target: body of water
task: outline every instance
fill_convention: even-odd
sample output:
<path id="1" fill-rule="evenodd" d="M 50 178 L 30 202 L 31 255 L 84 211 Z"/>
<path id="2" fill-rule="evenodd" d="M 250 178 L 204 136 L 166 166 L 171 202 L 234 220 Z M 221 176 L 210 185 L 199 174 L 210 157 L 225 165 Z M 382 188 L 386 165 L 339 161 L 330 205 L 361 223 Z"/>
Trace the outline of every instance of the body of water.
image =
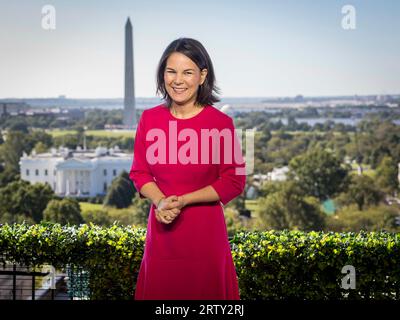
<path id="1" fill-rule="evenodd" d="M 313 126 L 318 123 L 323 124 L 328 121 L 331 121 L 335 123 L 340 123 L 345 125 L 356 126 L 361 120 L 362 122 L 362 118 L 327 118 L 321 117 L 323 118 L 297 118 L 295 119 L 297 123 L 306 123 L 311 126 Z M 272 118 L 271 121 L 276 122 L 280 120 L 283 124 L 287 125 L 288 123 L 288 119 L 286 118 Z M 392 120 L 392 122 L 396 124 L 396 125 L 400 125 L 400 119 Z"/>

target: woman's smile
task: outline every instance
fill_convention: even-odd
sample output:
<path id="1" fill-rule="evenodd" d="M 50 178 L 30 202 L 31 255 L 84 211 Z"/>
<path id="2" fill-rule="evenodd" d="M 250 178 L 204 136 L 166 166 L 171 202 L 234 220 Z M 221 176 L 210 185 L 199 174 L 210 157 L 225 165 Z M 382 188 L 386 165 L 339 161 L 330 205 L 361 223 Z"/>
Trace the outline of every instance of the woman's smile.
<path id="1" fill-rule="evenodd" d="M 187 89 L 188 88 L 179 88 L 173 87 L 173 89 L 176 94 L 180 94 L 184 93 Z"/>

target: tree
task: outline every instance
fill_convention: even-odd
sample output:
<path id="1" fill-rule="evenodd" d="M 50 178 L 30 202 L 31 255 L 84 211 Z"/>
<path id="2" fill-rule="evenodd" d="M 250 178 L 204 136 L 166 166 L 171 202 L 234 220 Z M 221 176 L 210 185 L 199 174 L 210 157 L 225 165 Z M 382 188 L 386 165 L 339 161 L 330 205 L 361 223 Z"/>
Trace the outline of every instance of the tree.
<path id="1" fill-rule="evenodd" d="M 9 131 L 6 136 L 5 142 L 0 146 L 0 157 L 4 163 L 5 168 L 12 170 L 15 172 L 19 172 L 19 162 L 23 152 L 30 153 L 34 147 L 40 141 L 45 147 L 49 148 L 52 144 L 52 137 L 46 133 L 42 131 L 35 131 L 29 134 L 24 133 L 19 131 Z"/>
<path id="2" fill-rule="evenodd" d="M 393 194 L 399 189 L 398 172 L 398 165 L 390 156 L 385 156 L 379 165 L 376 170 L 375 177 L 377 184 L 381 189 L 387 193 Z"/>
<path id="3" fill-rule="evenodd" d="M 77 143 L 83 146 L 84 142 L 85 129 L 82 126 L 78 125 L 74 127 L 76 128 L 75 129 L 77 133 Z"/>
<path id="4" fill-rule="evenodd" d="M 20 179 L 20 172 L 15 170 L 15 169 L 8 167 L 7 168 L 3 167 L 4 166 L 0 164 L 0 188 L 1 188 L 5 186 L 10 183 L 10 182 L 15 181 Z"/>
<path id="5" fill-rule="evenodd" d="M 19 162 L 22 155 L 24 151 L 29 153 L 32 149 L 34 145 L 27 135 L 21 132 L 17 131 L 11 131 L 7 133 L 5 144 L 1 144 L 0 155 L 4 162 L 5 167 L 9 167 L 15 171 L 19 171 Z"/>
<path id="6" fill-rule="evenodd" d="M 28 132 L 28 125 L 25 119 L 19 118 L 18 118 L 13 121 L 9 121 L 11 122 L 8 128 L 8 130 L 13 131 L 19 131 L 27 134 Z"/>
<path id="7" fill-rule="evenodd" d="M 78 225 L 84 222 L 82 217 L 81 212 L 80 206 L 77 200 L 70 198 L 65 198 L 61 200 L 54 199 L 50 201 L 44 211 L 43 216 L 43 220 L 56 223 L 59 223 L 63 225 L 68 224 L 74 224 Z"/>
<path id="8" fill-rule="evenodd" d="M 396 163 L 400 162 L 400 127 L 396 125 L 390 120 L 383 120 L 379 118 L 374 118 L 372 119 L 365 119 L 358 124 L 358 128 L 362 133 L 359 137 L 358 141 L 359 143 L 359 151 L 362 155 L 366 163 L 371 165 L 373 169 L 376 168 L 385 156 L 390 156 Z"/>
<path id="9" fill-rule="evenodd" d="M 7 212 L 0 212 L 0 223 L 6 224 L 4 223 L 13 224 L 20 224 L 25 223 L 30 225 L 34 225 L 35 223 L 32 218 L 21 214 L 15 214 Z"/>
<path id="10" fill-rule="evenodd" d="M 260 196 L 262 197 L 266 197 L 281 190 L 284 186 L 284 185 L 288 183 L 287 181 L 267 181 L 261 186 L 260 191 Z"/>
<path id="11" fill-rule="evenodd" d="M 228 234 L 229 237 L 233 237 L 237 233 L 243 231 L 252 231 L 257 230 L 261 226 L 257 224 L 259 221 L 259 219 L 251 218 L 244 217 L 240 215 L 238 211 L 231 207 L 224 208 L 224 216 Z"/>
<path id="12" fill-rule="evenodd" d="M 40 141 L 36 143 L 34 149 L 36 152 L 37 153 L 44 153 L 48 151 L 48 147 L 42 142 Z"/>
<path id="13" fill-rule="evenodd" d="M 32 140 L 32 145 L 37 145 L 38 142 L 41 142 L 44 146 L 47 150 L 48 149 L 53 146 L 53 137 L 49 134 L 47 133 L 43 130 L 36 130 L 32 132 L 29 135 Z"/>
<path id="14" fill-rule="evenodd" d="M 383 199 L 383 194 L 375 184 L 373 179 L 368 176 L 364 175 L 358 176 L 352 176 L 351 181 L 346 191 L 337 197 L 337 201 L 339 205 L 345 205 L 356 204 L 360 212 L 367 206 L 374 205 L 378 205 Z"/>
<path id="15" fill-rule="evenodd" d="M 137 192 L 133 200 L 134 214 L 134 218 L 135 224 L 144 225 L 148 224 L 147 223 L 151 205 L 151 202 L 147 199 L 142 199 L 140 198 L 138 193 Z"/>
<path id="16" fill-rule="evenodd" d="M 396 221 L 399 217 L 400 211 L 399 209 L 391 206 L 381 204 L 378 206 L 372 206 L 360 212 L 354 205 L 347 206 L 341 209 L 334 215 L 327 217 L 327 221 L 325 231 L 342 232 L 359 232 L 362 230 L 370 232 L 374 231 L 377 232 L 384 230 L 390 232 L 399 232 L 400 228 Z"/>
<path id="17" fill-rule="evenodd" d="M 132 203 L 132 200 L 135 193 L 136 192 L 127 172 L 123 171 L 120 176 L 115 179 L 114 180 L 111 185 L 104 200 L 104 205 L 116 207 L 120 209 L 129 207 Z"/>
<path id="18" fill-rule="evenodd" d="M 276 192 L 272 192 L 266 197 L 260 199 L 259 208 L 258 213 L 266 228 L 279 230 L 286 229 L 292 229 L 308 231 L 315 230 L 321 230 L 324 226 L 324 216 L 319 207 L 319 203 L 318 199 L 310 197 L 305 197 L 302 189 L 300 185 L 293 181 L 289 181 L 281 185 Z"/>
<path id="19" fill-rule="evenodd" d="M 342 191 L 346 186 L 349 169 L 342 167 L 340 160 L 332 153 L 324 150 L 320 147 L 316 146 L 309 149 L 307 152 L 292 159 L 289 164 L 290 171 L 288 177 L 299 182 L 306 194 L 313 196 L 321 200 L 325 200 Z"/>
<path id="20" fill-rule="evenodd" d="M 54 192 L 48 184 L 36 183 L 32 185 L 28 181 L 19 180 L 9 183 L 7 186 L 0 189 L 0 212 L 6 213 L 7 212 L 13 215 L 22 215 L 38 223 L 43 219 L 43 212 L 49 202 L 54 196 Z"/>
<path id="21" fill-rule="evenodd" d="M 108 226 L 112 225 L 113 222 L 107 211 L 103 209 L 94 209 L 96 210 L 85 211 L 87 212 L 82 212 L 82 216 L 86 224 L 90 222 L 97 225 L 104 226 Z"/>

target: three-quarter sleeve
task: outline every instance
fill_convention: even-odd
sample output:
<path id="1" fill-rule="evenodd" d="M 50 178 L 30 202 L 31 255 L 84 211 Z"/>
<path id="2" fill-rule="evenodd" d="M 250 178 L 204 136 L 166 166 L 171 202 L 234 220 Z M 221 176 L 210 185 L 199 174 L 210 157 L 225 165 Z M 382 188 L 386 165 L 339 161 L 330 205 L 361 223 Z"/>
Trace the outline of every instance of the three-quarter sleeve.
<path id="1" fill-rule="evenodd" d="M 137 127 L 134 144 L 133 160 L 129 176 L 139 194 L 140 198 L 145 198 L 140 192 L 143 185 L 149 182 L 154 182 L 154 178 L 151 172 L 148 164 L 146 158 L 145 137 L 146 133 L 145 128 L 145 115 L 146 111 L 144 111 L 141 116 Z"/>
<path id="2" fill-rule="evenodd" d="M 239 138 L 236 134 L 232 118 L 226 127 L 230 130 L 232 139 L 225 142 L 225 139 L 221 139 L 221 145 L 219 171 L 219 178 L 213 183 L 211 185 L 218 194 L 223 205 L 225 205 L 242 193 L 245 187 L 246 180 L 245 169 L 245 164 L 239 142 Z M 222 148 L 227 147 L 226 143 L 231 143 L 230 149 L 232 153 L 231 157 L 232 161 L 228 161 L 224 156 L 225 152 Z M 235 157 L 235 151 L 236 153 L 236 160 Z"/>

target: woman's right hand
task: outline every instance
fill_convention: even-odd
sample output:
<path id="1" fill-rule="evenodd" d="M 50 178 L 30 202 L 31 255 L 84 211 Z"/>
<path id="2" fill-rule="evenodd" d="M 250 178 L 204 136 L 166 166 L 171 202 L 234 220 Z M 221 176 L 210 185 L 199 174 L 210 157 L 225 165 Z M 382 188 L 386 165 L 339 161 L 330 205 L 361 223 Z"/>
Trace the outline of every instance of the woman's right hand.
<path id="1" fill-rule="evenodd" d="M 180 213 L 181 211 L 179 207 L 180 203 L 177 201 L 178 197 L 174 195 L 173 195 L 166 198 L 164 198 L 159 202 L 158 207 L 159 208 L 155 209 L 155 214 L 157 221 L 167 224 L 171 223 Z"/>

